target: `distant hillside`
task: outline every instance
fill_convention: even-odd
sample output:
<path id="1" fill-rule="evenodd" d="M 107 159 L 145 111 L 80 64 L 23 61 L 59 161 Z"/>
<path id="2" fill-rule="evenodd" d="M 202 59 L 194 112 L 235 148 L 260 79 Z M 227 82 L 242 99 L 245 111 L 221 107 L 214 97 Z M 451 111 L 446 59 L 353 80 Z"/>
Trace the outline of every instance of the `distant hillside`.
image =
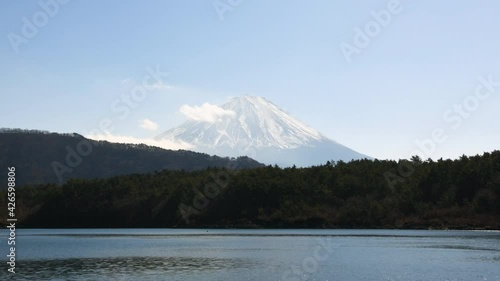
<path id="1" fill-rule="evenodd" d="M 480 156 L 465 157 L 455 160 L 422 161 L 418 156 L 408 160 L 395 161 L 383 160 L 357 160 L 346 163 L 341 161 L 308 168 L 281 168 L 276 165 L 229 172 L 220 168 L 213 168 L 195 172 L 165 171 L 152 174 L 137 174 L 90 180 L 69 180 L 63 185 L 52 184 L 20 187 L 16 191 L 16 216 L 20 227 L 62 228 L 67 227 L 127 227 L 238 228 L 258 227 L 275 228 L 410 228 L 467 229 L 500 229 L 500 150 Z M 7 222 L 7 208 L 0 208 L 0 227 Z M 0 206 L 7 206 L 7 192 L 0 189 Z"/>
<path id="2" fill-rule="evenodd" d="M 190 171 L 206 169 L 208 167 L 226 167 L 230 169 L 239 169 L 259 167 L 263 165 L 247 157 L 231 158 L 224 158 L 188 151 L 173 151 L 145 145 L 121 144 L 89 140 L 78 134 L 60 134 L 34 130 L 8 129 L 0 129 L 0 167 L 16 167 L 17 185 L 48 183 L 59 183 L 71 178 L 100 178 L 137 173 L 148 173 L 161 170 L 181 170 Z"/>

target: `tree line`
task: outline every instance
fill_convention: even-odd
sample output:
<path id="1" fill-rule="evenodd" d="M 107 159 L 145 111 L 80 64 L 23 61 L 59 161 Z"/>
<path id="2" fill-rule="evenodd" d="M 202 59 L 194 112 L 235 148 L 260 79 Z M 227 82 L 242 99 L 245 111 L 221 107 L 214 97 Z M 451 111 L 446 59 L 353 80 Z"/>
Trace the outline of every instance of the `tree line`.
<path id="1" fill-rule="evenodd" d="M 55 184 L 32 185 L 19 187 L 17 191 L 17 215 L 21 227 L 219 227 L 310 228 L 442 228 L 465 229 L 479 228 L 500 229 L 500 150 L 471 157 L 463 156 L 455 160 L 423 160 L 415 156 L 410 160 L 358 160 L 349 162 L 335 161 L 307 168 L 268 166 L 233 171 L 223 167 L 192 171 L 178 171 L 166 170 L 145 174 L 133 174 L 101 179 L 72 179 L 61 185 Z M 413 167 L 411 175 L 401 176 L 401 167 Z M 6 192 L 1 190 L 0 200 L 1 206 L 6 206 Z M 0 221 L 6 222 L 6 207 L 0 210 Z"/>

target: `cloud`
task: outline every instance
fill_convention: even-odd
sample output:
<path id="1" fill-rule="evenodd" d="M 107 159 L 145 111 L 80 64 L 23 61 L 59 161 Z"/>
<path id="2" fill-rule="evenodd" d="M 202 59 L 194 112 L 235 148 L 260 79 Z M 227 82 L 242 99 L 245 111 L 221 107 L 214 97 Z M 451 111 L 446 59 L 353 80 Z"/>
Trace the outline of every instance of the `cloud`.
<path id="1" fill-rule="evenodd" d="M 196 106 L 192 107 L 188 105 L 182 105 L 179 111 L 185 115 L 188 118 L 195 121 L 199 121 L 204 122 L 213 123 L 219 120 L 224 117 L 232 117 L 236 115 L 234 111 L 224 109 L 216 105 L 213 105 L 205 102 L 202 106 Z"/>
<path id="2" fill-rule="evenodd" d="M 151 85 L 147 85 L 147 89 L 148 88 L 152 90 L 163 91 L 169 91 L 173 89 L 174 89 L 174 87 L 170 85 L 165 84 L 161 82 L 159 84 L 158 82 Z"/>
<path id="3" fill-rule="evenodd" d="M 149 131 L 156 131 L 159 127 L 160 126 L 156 123 L 148 119 L 144 119 L 139 121 L 139 127 L 140 127 Z"/>
<path id="4" fill-rule="evenodd" d="M 186 150 L 193 150 L 194 146 L 186 142 L 170 140 L 166 140 L 162 139 L 158 140 L 146 138 L 139 138 L 128 136 L 115 135 L 108 133 L 103 134 L 93 134 L 85 135 L 85 137 L 91 139 L 99 141 L 107 141 L 115 143 L 141 144 L 159 147 L 166 149 L 177 150 L 181 149 Z"/>

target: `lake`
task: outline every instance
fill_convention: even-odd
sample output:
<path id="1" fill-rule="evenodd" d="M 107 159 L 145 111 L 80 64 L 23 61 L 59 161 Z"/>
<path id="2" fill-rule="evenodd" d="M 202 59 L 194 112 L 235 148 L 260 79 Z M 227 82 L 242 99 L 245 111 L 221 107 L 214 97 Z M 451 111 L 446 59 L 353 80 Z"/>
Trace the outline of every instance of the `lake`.
<path id="1" fill-rule="evenodd" d="M 424 281 L 435 280 L 449 281 L 458 280 L 500 280 L 500 232 L 490 231 L 436 231 L 414 230 L 253 230 L 183 229 L 17 229 L 16 275 L 7 272 L 7 230 L 2 229 L 0 243 L 2 267 L 0 280 L 239 280 L 281 280 L 285 281 L 314 280 L 382 280 L 393 281 L 420 280 Z"/>

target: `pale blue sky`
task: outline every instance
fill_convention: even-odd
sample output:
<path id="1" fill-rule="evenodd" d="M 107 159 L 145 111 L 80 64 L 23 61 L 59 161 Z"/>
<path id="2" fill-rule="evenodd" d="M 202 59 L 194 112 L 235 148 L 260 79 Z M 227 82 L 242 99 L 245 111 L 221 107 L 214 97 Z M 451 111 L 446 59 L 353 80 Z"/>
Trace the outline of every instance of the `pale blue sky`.
<path id="1" fill-rule="evenodd" d="M 456 130 L 453 122 L 442 119 L 445 112 L 474 94 L 479 76 L 490 77 L 495 81 L 500 81 L 500 1 L 465 1 L 400 0 L 401 13 L 391 15 L 391 21 L 348 63 L 339 47 L 342 42 L 354 45 L 355 28 L 364 29 L 373 19 L 371 12 L 386 9 L 390 1 L 285 1 L 243 0 L 220 18 L 211 0 L 187 1 L 85 1 L 73 0 L 59 8 L 33 36 L 19 45 L 17 54 L 10 41 L 13 33 L 22 38 L 23 16 L 33 23 L 33 16 L 44 12 L 37 1 L 0 1 L 0 92 L 1 98 L 0 127 L 14 127 L 85 133 L 99 128 L 99 121 L 105 118 L 112 120 L 115 134 L 139 138 L 152 138 L 160 132 L 180 124 L 186 119 L 178 110 L 183 105 L 222 104 L 228 97 L 245 94 L 263 96 L 327 136 L 360 152 L 379 158 L 405 158 L 418 148 L 413 141 L 430 137 L 433 129 L 442 127 L 448 137 L 430 156 L 434 158 L 476 154 L 500 148 L 500 87 L 478 105 Z M 157 67 L 170 74 L 164 80 L 165 88 L 148 91 L 146 98 L 124 118 L 111 108 L 114 101 L 124 95 L 130 95 L 133 85 L 140 85 L 148 67 Z M 159 125 L 157 132 L 139 128 L 139 120 L 150 119 Z M 224 3 L 237 1 L 219 0 Z"/>

